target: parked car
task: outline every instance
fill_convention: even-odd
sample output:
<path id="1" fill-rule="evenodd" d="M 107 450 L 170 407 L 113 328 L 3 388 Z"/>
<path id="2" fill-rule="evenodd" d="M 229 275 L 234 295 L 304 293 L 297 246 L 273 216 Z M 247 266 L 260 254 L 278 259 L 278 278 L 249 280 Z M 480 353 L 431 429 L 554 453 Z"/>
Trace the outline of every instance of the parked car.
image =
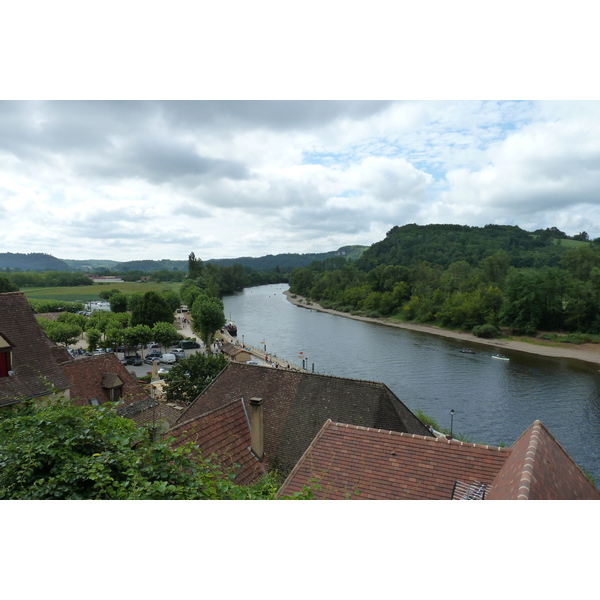
<path id="1" fill-rule="evenodd" d="M 194 340 L 182 340 L 180 343 L 180 347 L 184 349 L 199 348 L 200 348 L 200 344 Z"/>
<path id="2" fill-rule="evenodd" d="M 143 363 L 141 357 L 137 356 L 130 356 L 122 359 L 122 363 L 125 365 L 137 366 L 141 366 Z"/>
<path id="3" fill-rule="evenodd" d="M 147 344 L 147 349 L 149 349 L 160 348 L 159 344 L 158 344 L 155 342 L 149 342 L 151 343 Z"/>
<path id="4" fill-rule="evenodd" d="M 160 359 L 160 362 L 166 364 L 173 364 L 177 362 L 177 356 L 174 354 L 168 353 L 164 353 Z"/>
<path id="5" fill-rule="evenodd" d="M 175 355 L 178 359 L 182 359 L 185 358 L 185 350 L 184 350 L 181 348 L 173 348 L 175 349 L 171 349 L 171 353 Z"/>
<path id="6" fill-rule="evenodd" d="M 147 356 L 144 360 L 143 362 L 146 364 L 151 365 L 155 362 L 160 362 L 161 358 L 162 357 L 156 356 Z"/>
<path id="7" fill-rule="evenodd" d="M 247 360 L 245 364 L 250 365 L 259 365 L 259 363 L 258 362 L 253 360 L 249 360 L 248 362 Z"/>

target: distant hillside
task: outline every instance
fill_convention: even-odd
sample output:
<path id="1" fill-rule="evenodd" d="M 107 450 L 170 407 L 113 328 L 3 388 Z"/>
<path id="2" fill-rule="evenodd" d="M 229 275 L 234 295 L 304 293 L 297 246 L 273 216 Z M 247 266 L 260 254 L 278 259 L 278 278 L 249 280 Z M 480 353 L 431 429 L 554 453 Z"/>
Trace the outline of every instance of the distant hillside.
<path id="1" fill-rule="evenodd" d="M 337 250 L 324 253 L 318 253 L 296 254 L 288 253 L 273 255 L 267 255 L 259 258 L 243 257 L 232 259 L 216 259 L 205 261 L 223 266 L 230 266 L 237 264 L 259 271 L 273 270 L 277 268 L 282 272 L 288 272 L 297 267 L 306 266 L 315 261 L 321 261 L 333 257 L 340 256 L 352 260 L 356 260 L 368 248 L 365 246 L 345 246 Z"/>
<path id="2" fill-rule="evenodd" d="M 103 259 L 60 259 L 46 253 L 31 253 L 27 254 L 11 253 L 0 253 L 0 270 L 33 271 L 69 271 L 90 272 L 100 268 L 108 269 L 112 272 L 142 271 L 150 273 L 163 270 L 187 272 L 188 264 L 187 258 L 183 260 L 139 260 L 123 262 Z M 368 248 L 364 246 L 346 246 L 337 250 L 324 253 L 317 253 L 297 254 L 289 253 L 265 256 L 256 258 L 252 257 L 243 257 L 232 259 L 210 259 L 204 262 L 227 266 L 238 264 L 259 271 L 271 271 L 277 269 L 281 272 L 288 272 L 297 267 L 306 266 L 314 261 L 319 261 L 338 256 L 342 256 L 351 260 L 356 260 Z"/>
<path id="3" fill-rule="evenodd" d="M 112 269 L 119 264 L 118 261 L 111 260 L 91 259 L 83 260 L 67 259 L 63 259 L 71 268 L 78 271 L 82 271 L 87 272 L 99 267 L 104 268 Z"/>
<path id="4" fill-rule="evenodd" d="M 48 254 L 42 253 L 32 253 L 24 254 L 7 252 L 9 253 L 0 253 L 0 269 L 4 270 L 8 269 L 20 271 L 71 271 L 70 267 L 65 261 Z"/>
<path id="5" fill-rule="evenodd" d="M 178 261 L 177 260 L 164 259 L 160 260 L 137 260 L 117 263 L 111 270 L 122 272 L 133 271 L 153 272 L 162 270 L 187 272 L 188 264 L 187 259 Z"/>

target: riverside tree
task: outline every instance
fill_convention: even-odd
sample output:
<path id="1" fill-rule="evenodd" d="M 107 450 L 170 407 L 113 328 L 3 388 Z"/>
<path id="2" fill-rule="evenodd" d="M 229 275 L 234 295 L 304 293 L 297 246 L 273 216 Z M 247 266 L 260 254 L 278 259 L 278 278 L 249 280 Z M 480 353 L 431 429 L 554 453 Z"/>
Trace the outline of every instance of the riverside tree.
<path id="1" fill-rule="evenodd" d="M 200 296 L 195 300 L 190 312 L 192 320 L 192 329 L 203 341 L 208 348 L 211 344 L 214 333 L 222 327 L 226 321 L 223 303 L 220 299 L 204 296 Z"/>
<path id="2" fill-rule="evenodd" d="M 152 327 L 159 322 L 164 322 L 173 323 L 173 312 L 167 303 L 157 292 L 150 291 L 145 293 L 140 302 L 136 304 L 132 311 L 131 318 L 131 325 L 134 326 L 142 324 Z"/>

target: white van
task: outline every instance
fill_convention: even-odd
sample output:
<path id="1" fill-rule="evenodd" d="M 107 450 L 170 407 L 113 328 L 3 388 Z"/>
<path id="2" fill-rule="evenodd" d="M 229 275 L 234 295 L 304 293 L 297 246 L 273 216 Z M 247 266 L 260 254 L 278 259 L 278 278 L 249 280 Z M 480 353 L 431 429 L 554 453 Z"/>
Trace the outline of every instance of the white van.
<path id="1" fill-rule="evenodd" d="M 166 364 L 172 364 L 176 363 L 177 359 L 176 355 L 175 354 L 165 353 L 167 354 L 163 354 L 159 362 Z"/>

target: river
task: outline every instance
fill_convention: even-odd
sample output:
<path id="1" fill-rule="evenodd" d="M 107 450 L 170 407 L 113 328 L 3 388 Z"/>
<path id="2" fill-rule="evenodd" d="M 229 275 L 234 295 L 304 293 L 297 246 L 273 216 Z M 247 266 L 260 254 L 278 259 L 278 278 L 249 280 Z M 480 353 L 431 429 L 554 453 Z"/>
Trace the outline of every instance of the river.
<path id="1" fill-rule="evenodd" d="M 320 373 L 352 378 L 383 382 L 413 411 L 419 410 L 434 418 L 441 427 L 451 428 L 450 410 L 454 408 L 453 431 L 462 434 L 468 442 L 510 446 L 534 420 L 539 418 L 579 466 L 589 471 L 600 486 L 600 374 L 598 366 L 567 359 L 550 358 L 503 350 L 510 361 L 492 360 L 493 348 L 473 343 L 468 345 L 476 354 L 463 354 L 458 351 L 465 343 L 433 335 L 354 320 L 295 306 L 287 300 L 283 292 L 288 289 L 287 283 L 250 288 L 224 299 L 225 315 L 236 323 L 240 341 L 292 362 Z"/>

